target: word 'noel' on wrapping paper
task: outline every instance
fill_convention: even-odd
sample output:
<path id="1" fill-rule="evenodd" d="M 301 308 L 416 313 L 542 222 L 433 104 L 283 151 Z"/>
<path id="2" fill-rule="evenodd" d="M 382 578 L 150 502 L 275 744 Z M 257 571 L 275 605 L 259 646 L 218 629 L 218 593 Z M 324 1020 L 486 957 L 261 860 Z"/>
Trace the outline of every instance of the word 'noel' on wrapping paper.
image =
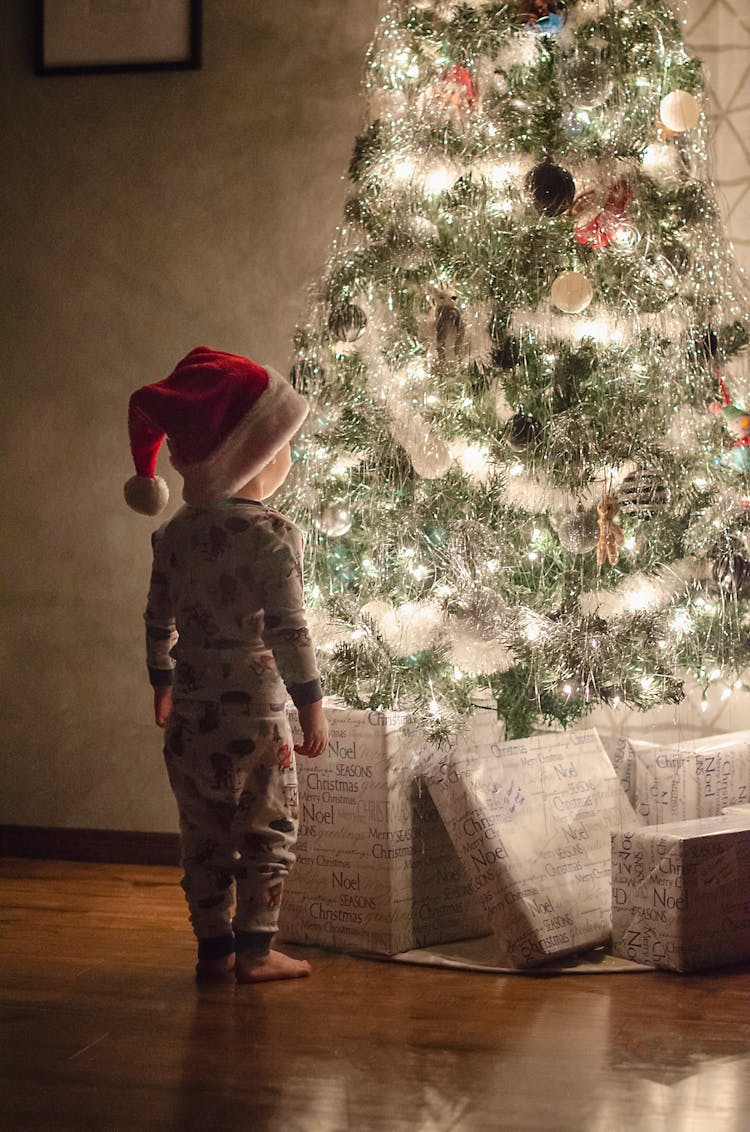
<path id="1" fill-rule="evenodd" d="M 596 731 L 547 734 L 499 744 L 480 752 L 461 746 L 428 772 L 429 790 L 497 940 L 498 964 L 521 968 L 536 966 L 555 957 L 604 944 L 611 931 L 611 832 L 637 823 Z"/>
<path id="2" fill-rule="evenodd" d="M 315 760 L 298 759 L 300 821 L 295 866 L 287 880 L 280 924 L 281 939 L 340 950 L 390 955 L 426 946 L 484 935 L 489 931 L 452 844 L 417 771 L 422 741 L 418 728 L 406 713 L 359 710 L 326 705 L 330 741 L 326 753 Z M 296 743 L 301 737 L 295 713 L 289 712 Z M 489 723 L 479 719 L 474 729 L 475 734 Z"/>
<path id="3" fill-rule="evenodd" d="M 670 746 L 625 738 L 619 742 L 613 760 L 619 778 L 636 812 L 648 825 L 718 816 L 728 805 L 750 803 L 750 730 L 704 738 Z"/>
<path id="4" fill-rule="evenodd" d="M 645 965 L 683 971 L 750 961 L 750 808 L 723 816 L 643 827 L 633 832 L 618 832 L 612 837 L 612 887 L 613 954 Z"/>

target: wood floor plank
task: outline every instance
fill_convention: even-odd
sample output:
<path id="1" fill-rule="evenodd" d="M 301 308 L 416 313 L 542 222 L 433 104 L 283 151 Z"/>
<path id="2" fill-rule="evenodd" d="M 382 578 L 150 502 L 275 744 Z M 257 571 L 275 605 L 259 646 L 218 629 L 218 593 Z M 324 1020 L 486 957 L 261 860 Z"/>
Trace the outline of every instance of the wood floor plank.
<path id="1" fill-rule="evenodd" d="M 290 946 L 289 951 L 312 958 L 314 972 L 309 981 L 261 986 L 197 988 L 192 978 L 194 951 L 174 868 L 7 859 L 0 863 L 0 919 L 2 943 L 0 1126 L 14 1132 L 45 1132 L 49 1129 L 101 1132 L 204 1132 L 481 1132 L 745 1132 L 750 1101 L 750 968 L 678 976 L 665 973 L 561 976 L 504 976 L 407 966 Z"/>

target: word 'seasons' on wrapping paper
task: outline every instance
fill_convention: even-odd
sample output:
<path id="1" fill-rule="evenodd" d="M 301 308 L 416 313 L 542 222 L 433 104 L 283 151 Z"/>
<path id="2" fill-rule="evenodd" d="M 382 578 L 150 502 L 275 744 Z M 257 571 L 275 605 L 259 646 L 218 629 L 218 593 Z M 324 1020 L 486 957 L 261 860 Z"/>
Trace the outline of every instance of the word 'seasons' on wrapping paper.
<path id="1" fill-rule="evenodd" d="M 643 964 L 682 972 L 750 961 L 750 808 L 747 812 L 640 828 L 632 832 L 617 832 L 612 839 L 612 888 L 613 954 Z"/>
<path id="2" fill-rule="evenodd" d="M 659 745 L 640 740 L 621 739 L 613 757 L 614 767 L 637 815 L 648 825 L 718 816 L 730 805 L 750 803 L 750 730 L 690 741 L 679 745 Z"/>
<path id="3" fill-rule="evenodd" d="M 470 890 L 478 899 L 496 938 L 498 963 L 518 968 L 534 967 L 554 958 L 608 942 L 611 928 L 611 832 L 637 824 L 635 817 L 596 731 L 545 734 L 495 745 L 480 751 L 458 748 L 427 772 L 429 790 L 469 878 Z"/>
<path id="4" fill-rule="evenodd" d="M 340 950 L 390 955 L 416 948 L 484 935 L 489 931 L 454 848 L 418 773 L 423 751 L 419 730 L 406 713 L 367 711 L 325 705 L 330 730 L 328 752 L 315 760 L 298 759 L 300 822 L 295 866 L 286 882 L 280 929 L 282 939 Z M 486 742 L 493 733 L 490 712 L 480 717 L 471 733 L 475 742 Z M 289 714 L 297 743 L 301 737 L 294 712 Z"/>

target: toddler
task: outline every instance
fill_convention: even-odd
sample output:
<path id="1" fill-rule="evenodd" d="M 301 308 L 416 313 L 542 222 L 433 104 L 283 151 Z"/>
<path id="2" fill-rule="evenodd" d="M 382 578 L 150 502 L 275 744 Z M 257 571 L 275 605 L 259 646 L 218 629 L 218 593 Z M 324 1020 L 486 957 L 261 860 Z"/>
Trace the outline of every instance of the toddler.
<path id="1" fill-rule="evenodd" d="M 129 431 L 136 474 L 124 485 L 127 504 L 144 514 L 156 515 L 169 499 L 166 484 L 155 472 L 158 451 L 166 435 L 173 465 L 183 477 L 185 506 L 153 535 L 153 567 L 145 617 L 147 658 L 157 724 L 165 729 L 164 759 L 179 812 L 184 890 L 198 947 L 197 978 L 235 977 L 242 983 L 307 976 L 310 966 L 270 948 L 278 926 L 284 879 L 293 864 L 298 821 L 298 793 L 291 733 L 284 707 L 288 692 L 297 710 L 304 739 L 298 753 L 315 758 L 327 748 L 327 732 L 320 681 L 303 605 L 302 538 L 298 527 L 262 503 L 285 481 L 291 462 L 289 442 L 307 414 L 308 405 L 280 375 L 241 356 L 197 346 L 164 381 L 140 388 L 129 400 Z"/>

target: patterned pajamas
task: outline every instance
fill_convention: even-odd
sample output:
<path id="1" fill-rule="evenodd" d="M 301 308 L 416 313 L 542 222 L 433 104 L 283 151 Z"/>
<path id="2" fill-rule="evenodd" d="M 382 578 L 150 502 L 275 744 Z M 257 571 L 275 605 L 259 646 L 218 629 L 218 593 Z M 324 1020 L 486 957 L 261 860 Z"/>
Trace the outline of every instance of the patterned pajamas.
<path id="1" fill-rule="evenodd" d="M 302 602 L 301 536 L 297 528 L 281 516 L 251 501 L 229 499 L 205 508 L 184 508 L 154 537 L 154 562 L 146 618 L 149 671 L 153 685 L 174 683 L 173 705 L 165 737 L 164 759 L 179 810 L 184 890 L 197 940 L 220 942 L 234 934 L 247 950 L 263 954 L 277 929 L 284 880 L 293 864 L 298 822 L 297 781 L 290 728 L 284 711 L 288 691 L 297 706 L 317 701 L 322 695 Z"/>
<path id="2" fill-rule="evenodd" d="M 273 711 L 270 705 L 254 705 L 254 712 L 219 720 L 206 732 L 206 721 L 215 722 L 210 706 L 193 700 L 175 701 L 166 737 L 165 759 L 170 781 L 179 809 L 184 875 L 183 886 L 189 906 L 191 923 L 198 939 L 224 936 L 230 931 L 273 935 L 277 930 L 284 879 L 294 862 L 293 847 L 299 826 L 296 771 L 289 727 L 283 712 Z"/>

